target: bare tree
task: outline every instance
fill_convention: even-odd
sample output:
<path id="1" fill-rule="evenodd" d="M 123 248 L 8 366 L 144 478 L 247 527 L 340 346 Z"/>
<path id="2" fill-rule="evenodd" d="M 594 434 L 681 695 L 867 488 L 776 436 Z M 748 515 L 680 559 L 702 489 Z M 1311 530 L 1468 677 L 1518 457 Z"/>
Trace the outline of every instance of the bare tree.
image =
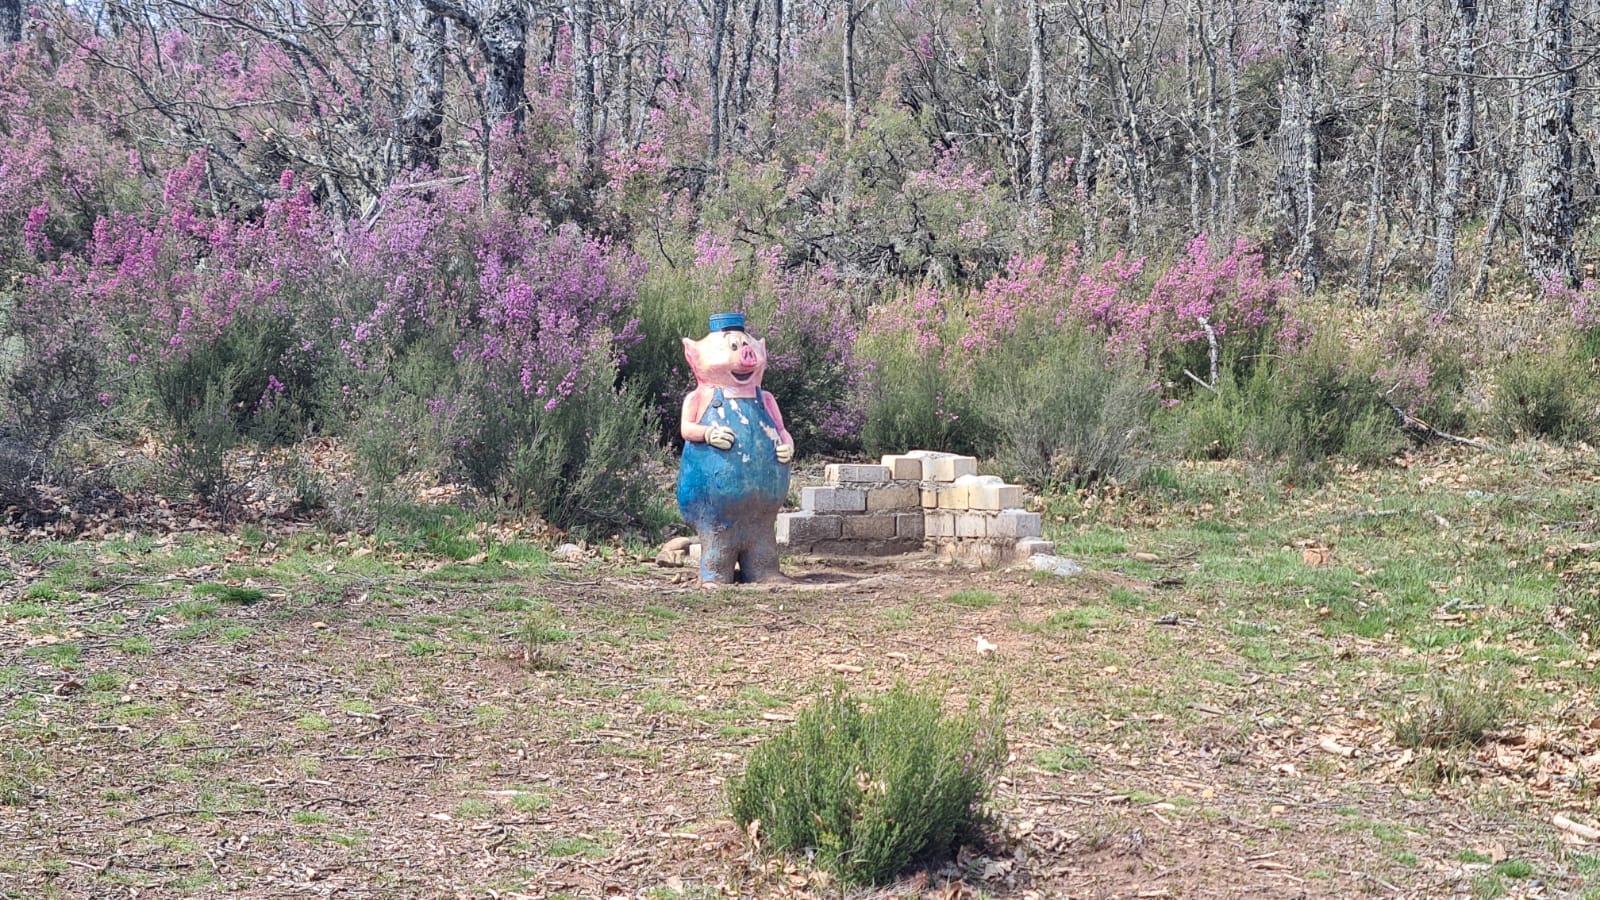
<path id="1" fill-rule="evenodd" d="M 775 145 L 781 92 L 782 59 L 784 44 L 784 0 L 773 0 L 773 19 L 769 51 L 770 59 L 768 125 L 768 140 Z"/>
<path id="2" fill-rule="evenodd" d="M 720 169 L 723 132 L 723 89 L 721 73 L 728 6 L 729 0 L 712 0 L 711 45 L 708 60 L 708 82 L 709 86 L 708 103 L 710 122 L 708 153 L 710 168 Z"/>
<path id="3" fill-rule="evenodd" d="M 1373 161 L 1369 177 L 1365 230 L 1366 234 L 1358 275 L 1358 298 L 1363 305 L 1374 307 L 1379 306 L 1382 290 L 1382 278 L 1375 278 L 1374 265 L 1377 256 L 1379 228 L 1388 171 L 1384 164 L 1393 105 L 1393 68 L 1400 25 L 1400 13 L 1397 0 L 1389 0 L 1387 27 L 1381 53 L 1380 100 L 1371 157 Z"/>
<path id="4" fill-rule="evenodd" d="M 1574 96 L 1577 75 L 1572 60 L 1572 28 L 1570 0 L 1528 0 L 1526 10 L 1529 36 L 1527 105 L 1523 118 L 1522 192 L 1524 207 L 1522 220 L 1524 268 L 1530 276 L 1540 279 L 1557 279 L 1575 286 L 1578 276 L 1572 245 L 1577 219 L 1573 181 Z"/>
<path id="5" fill-rule="evenodd" d="M 1302 283 L 1313 290 L 1320 276 L 1320 237 L 1317 219 L 1318 187 L 1320 172 L 1319 107 L 1321 100 L 1324 0 L 1282 0 L 1280 25 L 1285 64 L 1282 92 L 1282 110 L 1278 136 L 1279 163 L 1278 192 L 1279 231 L 1288 250 L 1286 264 L 1299 272 Z"/>
<path id="6" fill-rule="evenodd" d="M 593 0 L 572 0 L 570 10 L 573 38 L 574 125 L 576 142 L 576 159 L 580 176 L 587 177 L 595 150 L 595 60 L 593 36 Z"/>
<path id="7" fill-rule="evenodd" d="M 525 61 L 527 33 L 526 7 L 521 0 L 486 0 L 480 15 L 450 0 L 421 0 L 428 9 L 465 26 L 477 39 L 485 70 L 482 100 L 489 120 L 495 125 L 509 121 L 514 131 L 521 131 L 526 103 Z"/>
<path id="8" fill-rule="evenodd" d="M 1038 229 L 1041 209 L 1045 200 L 1046 159 L 1045 154 L 1046 103 L 1044 14 L 1041 0 L 1028 0 L 1029 64 L 1030 131 L 1029 135 L 1028 206 L 1031 227 Z"/>
<path id="9" fill-rule="evenodd" d="M 445 21 L 439 14 L 425 8 L 418 11 L 419 22 L 411 41 L 412 66 L 412 91 L 399 125 L 399 141 L 402 148 L 402 165 L 409 168 L 422 166 L 437 168 L 443 137 L 446 65 L 445 44 L 446 34 Z"/>
<path id="10" fill-rule="evenodd" d="M 22 37 L 23 11 L 20 0 L 0 0 L 0 51 L 20 43 Z"/>
<path id="11" fill-rule="evenodd" d="M 1449 145 L 1442 188 L 1438 195 L 1435 261 L 1430 275 L 1427 305 L 1434 310 L 1449 310 L 1453 298 L 1452 285 L 1456 267 L 1456 243 L 1460 209 L 1471 155 L 1476 149 L 1475 117 L 1477 100 L 1474 85 L 1477 67 L 1478 15 L 1477 0 L 1455 0 L 1452 16 L 1452 27 L 1456 54 L 1455 69 L 1449 101 L 1454 107 L 1454 116 L 1450 123 Z"/>
<path id="12" fill-rule="evenodd" d="M 842 50 L 843 74 L 843 89 L 845 128 L 845 137 L 847 145 L 853 140 L 855 123 L 855 39 L 857 10 L 855 0 L 845 0 L 844 23 L 844 38 Z"/>

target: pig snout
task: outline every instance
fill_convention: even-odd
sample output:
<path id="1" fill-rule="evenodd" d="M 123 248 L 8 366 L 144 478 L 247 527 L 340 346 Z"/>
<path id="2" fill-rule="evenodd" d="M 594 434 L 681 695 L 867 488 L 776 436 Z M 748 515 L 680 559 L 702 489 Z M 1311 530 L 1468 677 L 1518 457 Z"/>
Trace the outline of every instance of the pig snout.
<path id="1" fill-rule="evenodd" d="M 752 369 L 758 364 L 758 358 L 753 346 L 747 344 L 739 349 L 738 357 L 738 361 L 741 368 Z"/>

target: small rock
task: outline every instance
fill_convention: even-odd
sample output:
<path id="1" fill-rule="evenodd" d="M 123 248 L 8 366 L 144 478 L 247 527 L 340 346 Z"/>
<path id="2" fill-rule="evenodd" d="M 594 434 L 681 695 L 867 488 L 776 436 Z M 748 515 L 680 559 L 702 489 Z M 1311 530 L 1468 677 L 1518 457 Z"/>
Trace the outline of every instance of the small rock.
<path id="1" fill-rule="evenodd" d="M 581 560 L 584 554 L 583 549 L 578 545 L 570 542 L 559 545 L 553 553 L 553 557 L 558 560 L 571 562 Z"/>
<path id="2" fill-rule="evenodd" d="M 1085 570 L 1081 565 L 1070 559 L 1053 555 L 1040 554 L 1030 557 L 1032 569 L 1061 576 L 1072 576 L 1080 574 Z"/>

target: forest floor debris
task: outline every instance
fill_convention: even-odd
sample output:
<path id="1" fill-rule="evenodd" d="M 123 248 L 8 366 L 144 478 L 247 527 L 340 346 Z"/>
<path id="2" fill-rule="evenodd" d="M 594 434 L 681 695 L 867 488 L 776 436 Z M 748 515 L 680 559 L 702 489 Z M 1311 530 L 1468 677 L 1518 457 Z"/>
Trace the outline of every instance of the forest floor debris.
<path id="1" fill-rule="evenodd" d="M 0 896 L 336 896 L 356 890 L 406 897 L 588 897 L 839 896 L 838 887 L 796 859 L 761 857 L 731 824 L 721 792 L 750 749 L 836 678 L 863 690 L 906 682 L 947 686 L 955 703 L 1006 686 L 1012 758 L 997 792 L 1000 829 L 991 842 L 912 872 L 882 896 L 970 897 L 1345 896 L 1583 896 L 1600 873 L 1600 704 L 1593 690 L 1600 622 L 1589 561 L 1600 524 L 1600 466 L 1592 455 L 1523 447 L 1492 457 L 1459 448 L 1264 501 L 1241 466 L 1194 466 L 1169 498 L 1113 497 L 1086 524 L 1081 503 L 1048 515 L 1051 538 L 1087 571 L 1065 579 L 1019 567 L 975 573 L 925 560 L 805 566 L 799 586 L 704 592 L 656 567 L 647 551 L 601 546 L 565 561 L 519 530 L 434 513 L 364 536 L 278 522 L 14 543 L 0 592 Z M 1466 716 L 1462 697 L 1494 681 L 1505 704 L 1475 743 L 1430 737 Z"/>

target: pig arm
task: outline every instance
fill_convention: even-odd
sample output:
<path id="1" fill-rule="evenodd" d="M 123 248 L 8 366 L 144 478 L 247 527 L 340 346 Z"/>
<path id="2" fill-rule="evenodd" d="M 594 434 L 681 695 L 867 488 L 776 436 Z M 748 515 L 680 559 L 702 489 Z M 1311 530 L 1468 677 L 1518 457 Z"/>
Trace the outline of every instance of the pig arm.
<path id="1" fill-rule="evenodd" d="M 779 439 L 776 444 L 780 447 L 793 447 L 793 441 L 792 437 L 785 427 L 783 419 L 776 400 L 770 392 L 762 391 L 763 405 L 777 430 Z"/>
<path id="2" fill-rule="evenodd" d="M 685 396 L 680 422 L 680 434 L 686 442 L 704 443 L 709 427 L 698 423 L 706 407 L 706 399 L 698 389 Z"/>

